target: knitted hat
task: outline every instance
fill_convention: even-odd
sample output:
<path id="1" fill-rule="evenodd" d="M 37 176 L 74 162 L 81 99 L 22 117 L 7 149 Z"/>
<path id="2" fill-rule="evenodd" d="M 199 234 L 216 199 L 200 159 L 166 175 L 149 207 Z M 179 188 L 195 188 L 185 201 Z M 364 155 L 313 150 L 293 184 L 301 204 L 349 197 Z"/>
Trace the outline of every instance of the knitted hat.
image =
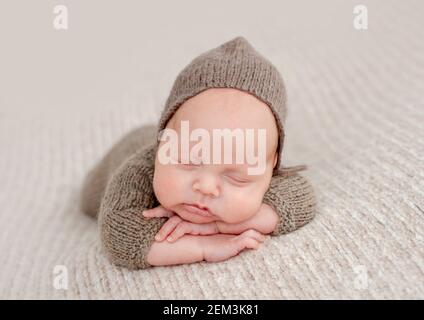
<path id="1" fill-rule="evenodd" d="M 278 158 L 273 174 L 275 175 L 280 165 L 285 134 L 284 129 L 286 114 L 286 93 L 283 79 L 278 71 L 272 63 L 255 50 L 249 42 L 243 37 L 237 37 L 200 55 L 194 59 L 180 72 L 175 81 L 160 118 L 158 128 L 158 140 L 162 131 L 176 111 L 185 101 L 207 89 L 214 88 L 232 88 L 241 90 L 251 94 L 268 105 L 274 115 L 279 133 L 279 138 L 277 150 Z"/>

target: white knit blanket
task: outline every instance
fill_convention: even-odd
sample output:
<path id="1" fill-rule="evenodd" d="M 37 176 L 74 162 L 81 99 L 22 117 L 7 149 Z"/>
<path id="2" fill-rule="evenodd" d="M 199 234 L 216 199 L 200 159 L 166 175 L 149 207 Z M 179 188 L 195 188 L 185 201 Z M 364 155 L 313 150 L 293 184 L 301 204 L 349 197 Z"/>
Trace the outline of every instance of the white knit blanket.
<path id="1" fill-rule="evenodd" d="M 329 1 L 315 4 L 271 2 L 254 7 L 244 1 L 217 3 L 207 10 L 197 3 L 168 2 L 170 7 L 137 4 L 69 3 L 69 31 L 58 31 L 51 28 L 52 6 L 29 2 L 29 10 L 23 10 L 13 1 L 2 4 L 0 21 L 9 27 L 0 26 L 1 49 L 0 76 L 0 298 L 87 298 L 172 299 L 255 298 L 259 299 L 314 298 L 424 298 L 424 26 L 422 1 L 365 2 L 368 8 L 369 30 L 354 30 L 352 23 L 354 1 Z M 310 169 L 304 173 L 315 187 L 318 203 L 317 215 L 313 222 L 293 233 L 284 236 L 268 238 L 258 251 L 250 250 L 222 263 L 204 263 L 131 271 L 112 266 L 100 251 L 96 222 L 82 214 L 78 207 L 80 185 L 85 174 L 117 139 L 136 126 L 156 122 L 175 76 L 196 55 L 238 35 L 244 36 L 280 69 L 287 85 L 289 109 L 283 163 L 288 165 L 307 164 Z"/>

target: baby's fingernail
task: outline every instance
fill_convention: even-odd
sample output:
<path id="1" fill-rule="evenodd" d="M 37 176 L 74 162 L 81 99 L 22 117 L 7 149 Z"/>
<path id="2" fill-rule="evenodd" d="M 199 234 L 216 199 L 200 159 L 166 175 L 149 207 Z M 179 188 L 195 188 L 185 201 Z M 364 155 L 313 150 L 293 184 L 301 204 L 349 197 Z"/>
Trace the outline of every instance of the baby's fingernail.
<path id="1" fill-rule="evenodd" d="M 160 240 L 161 238 L 161 236 L 160 235 L 156 235 L 155 238 L 156 240 Z"/>
<path id="2" fill-rule="evenodd" d="M 170 242 L 173 240 L 173 236 L 172 238 L 171 236 L 166 239 Z"/>

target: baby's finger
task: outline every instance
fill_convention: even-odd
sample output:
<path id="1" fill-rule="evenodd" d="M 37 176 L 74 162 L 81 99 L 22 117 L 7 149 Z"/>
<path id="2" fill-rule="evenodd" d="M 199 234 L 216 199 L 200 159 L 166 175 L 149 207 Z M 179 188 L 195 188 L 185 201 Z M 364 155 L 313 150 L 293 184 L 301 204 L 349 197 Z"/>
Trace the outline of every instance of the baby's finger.
<path id="1" fill-rule="evenodd" d="M 219 233 L 219 230 L 216 224 L 217 223 L 211 222 L 213 223 L 197 224 L 191 223 L 186 221 L 182 221 L 168 237 L 167 240 L 171 242 L 172 242 L 178 239 L 185 234 L 200 235 L 210 235 Z"/>
<path id="2" fill-rule="evenodd" d="M 243 233 L 243 236 L 247 237 L 252 238 L 260 242 L 261 242 L 265 241 L 266 237 L 266 236 L 259 232 L 253 229 L 249 229 Z"/>
<path id="3" fill-rule="evenodd" d="M 255 239 L 251 238 L 245 238 L 243 242 L 244 242 L 243 244 L 245 248 L 257 250 L 259 248 L 260 242 Z"/>
<path id="4" fill-rule="evenodd" d="M 168 236 L 168 234 L 174 230 L 175 228 L 182 220 L 178 215 L 174 215 L 165 222 L 155 237 L 155 240 L 160 241 L 161 241 Z"/>
<path id="5" fill-rule="evenodd" d="M 174 242 L 185 234 L 190 233 L 193 231 L 193 224 L 183 221 L 182 222 L 177 225 L 177 226 L 173 231 L 167 238 L 168 241 L 170 242 Z"/>
<path id="6" fill-rule="evenodd" d="M 143 216 L 147 218 L 158 217 L 170 217 L 174 215 L 174 212 L 171 211 L 167 209 L 166 210 L 163 206 L 159 206 L 157 207 L 143 211 Z"/>
<path id="7" fill-rule="evenodd" d="M 256 249 L 259 247 L 259 243 L 256 239 L 246 236 L 239 236 L 234 239 L 235 240 L 234 244 L 237 252 L 240 252 L 246 249 Z"/>

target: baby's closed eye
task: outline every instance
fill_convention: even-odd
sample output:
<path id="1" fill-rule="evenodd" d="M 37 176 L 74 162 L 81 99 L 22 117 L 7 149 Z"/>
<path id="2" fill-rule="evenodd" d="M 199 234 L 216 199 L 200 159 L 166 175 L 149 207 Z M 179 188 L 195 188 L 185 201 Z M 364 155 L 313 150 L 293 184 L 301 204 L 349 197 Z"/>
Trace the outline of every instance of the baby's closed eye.
<path id="1" fill-rule="evenodd" d="M 226 174 L 228 175 L 225 175 L 225 177 L 226 177 L 230 180 L 235 182 L 244 184 L 250 182 L 250 180 L 237 176 L 231 175 Z"/>

